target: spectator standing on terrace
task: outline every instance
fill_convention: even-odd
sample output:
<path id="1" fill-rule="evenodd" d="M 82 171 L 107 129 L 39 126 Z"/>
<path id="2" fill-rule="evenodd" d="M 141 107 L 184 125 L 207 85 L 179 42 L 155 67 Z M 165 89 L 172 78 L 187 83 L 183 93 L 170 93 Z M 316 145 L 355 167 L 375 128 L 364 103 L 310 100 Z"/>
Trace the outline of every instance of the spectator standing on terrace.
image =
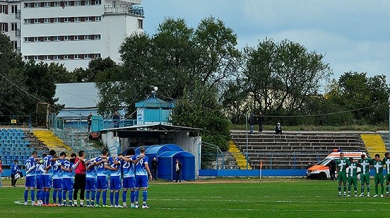
<path id="1" fill-rule="evenodd" d="M 87 118 L 88 128 L 88 132 L 92 132 L 90 131 L 92 119 L 92 113 L 91 111 Z"/>
<path id="2" fill-rule="evenodd" d="M 114 124 L 114 128 L 118 128 L 119 127 L 120 117 L 120 116 L 116 110 L 112 118 Z"/>
<path id="3" fill-rule="evenodd" d="M 249 118 L 250 132 L 250 134 L 253 134 L 255 123 L 255 119 L 253 114 L 251 114 Z"/>
<path id="4" fill-rule="evenodd" d="M 16 181 L 15 176 L 18 172 L 20 169 L 18 163 L 17 159 L 16 161 L 15 159 L 14 161 L 11 165 L 11 185 L 15 187 L 16 187 Z"/>
<path id="5" fill-rule="evenodd" d="M 260 112 L 258 118 L 259 128 L 259 132 L 260 134 L 263 130 L 264 117 L 262 113 Z"/>
<path id="6" fill-rule="evenodd" d="M 282 128 L 280 123 L 277 123 L 275 129 L 275 134 L 282 134 Z"/>

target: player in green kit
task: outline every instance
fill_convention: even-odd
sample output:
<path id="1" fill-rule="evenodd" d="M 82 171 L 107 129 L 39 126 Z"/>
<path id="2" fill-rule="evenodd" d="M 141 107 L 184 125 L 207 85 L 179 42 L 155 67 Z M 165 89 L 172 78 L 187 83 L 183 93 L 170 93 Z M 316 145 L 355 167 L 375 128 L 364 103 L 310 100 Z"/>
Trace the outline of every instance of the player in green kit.
<path id="1" fill-rule="evenodd" d="M 381 196 L 379 197 L 383 197 L 384 188 L 383 183 L 384 183 L 383 172 L 383 163 L 381 159 L 380 161 L 380 155 L 378 154 L 376 154 L 373 163 L 375 171 L 374 181 L 375 183 L 375 195 L 372 197 L 378 197 L 378 184 L 381 184 Z"/>
<path id="2" fill-rule="evenodd" d="M 346 196 L 347 187 L 346 186 L 347 179 L 346 174 L 346 169 L 349 163 L 348 159 L 344 157 L 344 153 L 342 152 L 340 152 L 340 159 L 338 160 L 336 160 L 336 165 L 338 176 L 337 181 L 338 179 L 338 196 L 341 196 L 341 184 L 343 184 L 344 190 L 344 196 Z"/>
<path id="3" fill-rule="evenodd" d="M 389 152 L 386 152 L 385 154 L 385 158 L 383 160 L 383 165 L 387 166 L 386 167 L 386 172 L 387 172 L 385 177 L 386 185 L 386 197 L 390 196 L 389 195 L 390 181 L 390 157 Z"/>
<path id="4" fill-rule="evenodd" d="M 364 196 L 365 184 L 367 185 L 367 197 L 370 197 L 370 164 L 371 164 L 373 160 L 370 158 L 365 156 L 365 154 L 363 154 L 362 153 L 361 158 L 358 162 L 361 168 L 360 181 L 361 179 L 361 192 L 360 197 L 362 197 Z"/>
<path id="5" fill-rule="evenodd" d="M 353 184 L 354 188 L 355 197 L 357 197 L 357 169 L 359 165 L 357 162 L 354 162 L 352 157 L 350 157 L 349 160 L 349 165 L 347 169 L 348 185 L 348 193 L 347 197 L 350 197 L 351 195 L 351 187 Z"/>

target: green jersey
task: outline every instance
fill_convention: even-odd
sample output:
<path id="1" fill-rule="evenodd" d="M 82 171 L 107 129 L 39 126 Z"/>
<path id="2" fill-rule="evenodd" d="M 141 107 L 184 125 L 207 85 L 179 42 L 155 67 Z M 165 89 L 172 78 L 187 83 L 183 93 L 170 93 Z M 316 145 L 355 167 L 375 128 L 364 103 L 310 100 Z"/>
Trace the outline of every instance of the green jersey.
<path id="1" fill-rule="evenodd" d="M 375 170 L 375 174 L 383 174 L 383 163 L 384 162 L 380 161 L 373 160 L 373 166 Z"/>
<path id="2" fill-rule="evenodd" d="M 387 158 L 385 157 L 382 162 L 382 164 L 386 166 L 387 175 L 388 174 L 390 174 L 390 158 Z"/>
<path id="3" fill-rule="evenodd" d="M 344 157 L 343 159 L 336 160 L 336 165 L 338 174 L 339 172 L 343 172 L 346 173 L 346 169 L 349 163 L 349 160 L 348 159 Z"/>
<path id="4" fill-rule="evenodd" d="M 361 159 L 358 161 L 361 167 L 362 173 L 363 174 L 369 173 L 370 171 L 370 165 L 372 161 L 372 159 L 370 158 L 364 158 L 366 159 Z"/>
<path id="5" fill-rule="evenodd" d="M 348 177 L 357 177 L 357 175 L 358 163 L 354 162 L 350 163 L 348 168 L 347 169 L 347 173 Z"/>

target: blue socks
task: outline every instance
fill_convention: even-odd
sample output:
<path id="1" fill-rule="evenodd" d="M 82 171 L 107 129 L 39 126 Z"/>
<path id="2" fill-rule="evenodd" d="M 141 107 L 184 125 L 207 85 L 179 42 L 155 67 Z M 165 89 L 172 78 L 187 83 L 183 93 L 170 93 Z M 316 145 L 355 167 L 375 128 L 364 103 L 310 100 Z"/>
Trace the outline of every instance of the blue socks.
<path id="1" fill-rule="evenodd" d="M 134 193 L 134 201 L 137 202 L 138 202 L 138 200 L 139 190 L 135 190 Z"/>
<path id="2" fill-rule="evenodd" d="M 114 193 L 112 192 L 110 192 L 110 201 L 111 205 L 114 205 Z"/>
<path id="3" fill-rule="evenodd" d="M 122 193 L 122 201 L 125 202 L 126 202 L 127 198 L 127 189 L 125 192 L 125 189 Z"/>
<path id="4" fill-rule="evenodd" d="M 103 191 L 102 195 L 103 201 L 103 205 L 107 205 L 106 201 L 107 199 L 107 191 Z"/>
<path id="5" fill-rule="evenodd" d="M 135 198 L 135 194 L 134 191 L 131 191 L 130 197 L 131 203 L 134 203 Z"/>
<path id="6" fill-rule="evenodd" d="M 142 197 L 143 195 L 143 202 L 146 202 L 147 200 L 147 190 L 143 190 Z"/>
<path id="7" fill-rule="evenodd" d="M 115 192 L 115 205 L 118 206 L 119 204 L 119 192 Z"/>
<path id="8" fill-rule="evenodd" d="M 100 197 L 101 191 L 98 191 L 96 194 L 96 204 L 99 205 Z"/>

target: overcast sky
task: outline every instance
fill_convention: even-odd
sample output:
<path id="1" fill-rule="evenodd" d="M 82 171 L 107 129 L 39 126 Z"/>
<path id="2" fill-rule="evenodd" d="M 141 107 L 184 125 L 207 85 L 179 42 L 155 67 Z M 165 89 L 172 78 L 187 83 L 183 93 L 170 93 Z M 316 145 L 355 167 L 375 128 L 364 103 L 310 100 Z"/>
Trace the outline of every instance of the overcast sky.
<path id="1" fill-rule="evenodd" d="M 188 26 L 195 28 L 203 18 L 212 16 L 220 19 L 237 34 L 239 48 L 246 46 L 255 47 L 259 41 L 263 41 L 266 37 L 273 38 L 276 42 L 286 39 L 299 43 L 308 49 L 325 55 L 324 62 L 329 63 L 334 73 L 333 77 L 337 79 L 345 72 L 353 71 L 366 72 L 368 76 L 384 74 L 387 78 L 387 83 L 390 84 L 390 24 L 390 0 L 376 0 L 372 1 L 362 0 L 227 0 L 141 0 L 145 12 L 144 29 L 149 34 L 154 34 L 159 24 L 163 22 L 165 18 L 182 18 L 186 20 Z"/>

